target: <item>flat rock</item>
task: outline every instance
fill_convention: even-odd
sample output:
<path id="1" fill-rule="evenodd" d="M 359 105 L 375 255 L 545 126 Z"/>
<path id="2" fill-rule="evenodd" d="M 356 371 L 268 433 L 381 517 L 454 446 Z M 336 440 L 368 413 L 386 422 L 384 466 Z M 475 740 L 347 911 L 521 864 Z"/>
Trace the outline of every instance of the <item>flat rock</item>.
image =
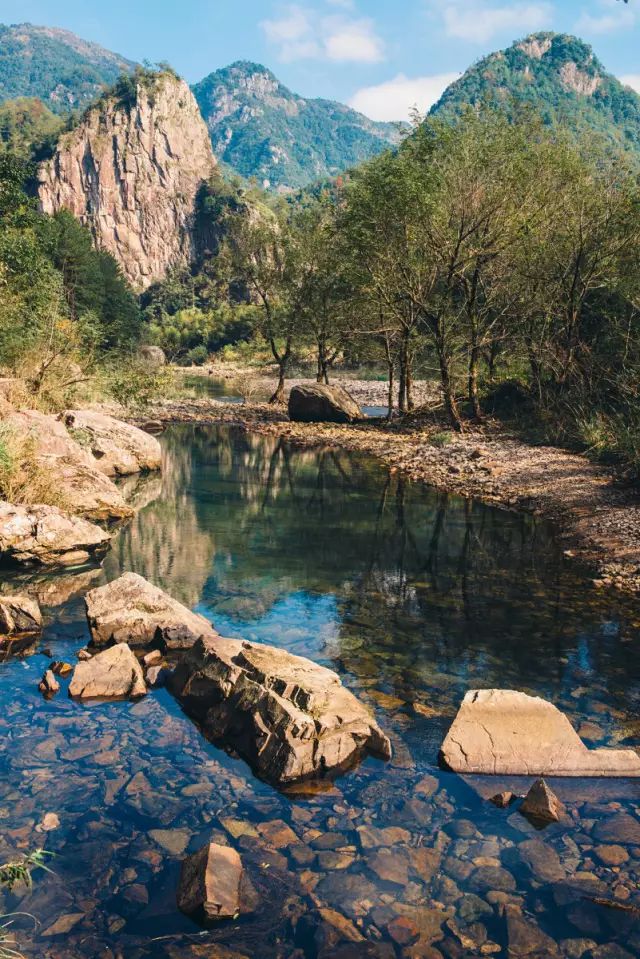
<path id="1" fill-rule="evenodd" d="M 137 427 L 118 420 L 102 412 L 90 410 L 70 410 L 62 414 L 61 419 L 72 438 L 91 454 L 99 470 L 107 476 L 112 477 L 129 475 L 141 472 L 155 471 L 161 468 L 162 456 L 160 444 L 155 438 Z"/>
<path id="2" fill-rule="evenodd" d="M 135 573 L 128 572 L 110 583 L 89 592 L 85 598 L 87 617 L 94 646 L 103 646 L 123 642 L 134 648 L 145 648 L 153 644 L 160 645 L 169 649 L 183 649 L 191 647 L 202 634 L 216 635 L 210 623 L 203 617 L 192 612 L 170 596 Z"/>
<path id="3" fill-rule="evenodd" d="M 390 743 L 367 708 L 348 691 L 334 672 L 282 649 L 214 636 L 202 636 L 178 665 L 169 686 L 186 709 L 201 722 L 206 735 L 215 740 L 232 743 L 234 749 L 243 755 L 261 777 L 279 786 L 309 778 L 315 779 L 344 770 L 368 751 L 388 760 L 391 754 Z"/>
<path id="4" fill-rule="evenodd" d="M 147 691 L 142 668 L 132 651 L 126 644 L 120 643 L 94 656 L 88 661 L 80 662 L 76 665 L 71 682 L 69 692 L 72 697 L 85 699 L 92 698 L 108 699 L 133 698 L 145 695 Z"/>
<path id="5" fill-rule="evenodd" d="M 640 821 L 629 813 L 621 812 L 601 820 L 594 825 L 593 836 L 598 842 L 630 845 L 640 845 Z"/>
<path id="6" fill-rule="evenodd" d="M 295 385 L 291 390 L 288 403 L 288 412 L 290 420 L 300 422 L 315 422 L 350 423 L 363 419 L 362 410 L 350 394 L 343 388 L 339 386 L 328 386 L 320 384 Z"/>
<path id="7" fill-rule="evenodd" d="M 251 897 L 246 895 L 247 883 L 240 855 L 231 847 L 210 843 L 183 861 L 177 896 L 178 908 L 188 916 L 202 910 L 206 919 L 214 921 L 233 918 L 252 910 Z"/>
<path id="8" fill-rule="evenodd" d="M 30 410 L 11 414 L 6 421 L 22 434 L 30 437 L 34 445 L 34 457 L 43 468 L 50 471 L 61 499 L 70 511 L 91 519 L 103 521 L 115 521 L 130 517 L 133 512 L 114 483 L 99 469 L 89 451 L 85 449 L 70 436 L 62 422 L 56 417 Z"/>
<path id="9" fill-rule="evenodd" d="M 100 528 L 78 517 L 69 515 L 56 507 L 41 505 L 25 507 L 0 502 L 0 560 L 22 564 L 37 564 L 50 566 L 79 564 L 100 556 L 106 552 L 110 541 L 110 535 Z"/>
<path id="10" fill-rule="evenodd" d="M 441 748 L 440 758 L 444 765 L 455 772 L 500 775 L 537 775 L 577 777 L 600 776 L 640 777 L 640 756 L 632 749 L 588 749 L 576 733 L 566 716 L 552 704 L 539 697 L 531 697 L 521 691 L 495 690 L 472 690 L 467 693 Z"/>
<path id="11" fill-rule="evenodd" d="M 530 956 L 551 958 L 559 955 L 558 947 L 552 938 L 542 931 L 536 923 L 531 919 L 524 917 L 519 907 L 508 904 L 505 908 L 505 915 L 507 932 L 508 952 L 510 959 L 518 959 Z"/>
<path id="12" fill-rule="evenodd" d="M 7 636 L 16 636 L 28 634 L 38 634 L 42 627 L 42 617 L 39 606 L 36 600 L 28 596 L 22 595 L 14 595 L 12 596 L 0 596 L 0 637 Z"/>

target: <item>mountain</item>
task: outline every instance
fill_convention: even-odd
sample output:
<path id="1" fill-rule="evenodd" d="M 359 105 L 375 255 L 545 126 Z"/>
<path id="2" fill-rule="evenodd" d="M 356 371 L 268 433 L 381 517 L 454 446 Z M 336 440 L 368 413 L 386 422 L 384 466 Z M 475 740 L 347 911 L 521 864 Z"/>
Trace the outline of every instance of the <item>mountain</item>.
<path id="1" fill-rule="evenodd" d="M 640 151 L 640 96 L 606 71 L 588 44 L 573 36 L 550 33 L 536 33 L 479 61 L 458 80 L 449 86 L 438 103 L 432 109 L 432 114 L 446 117 L 460 113 L 467 105 L 476 105 L 484 101 L 496 104 L 511 113 L 521 105 L 532 107 L 551 125 L 557 123 L 580 134 L 596 134 L 619 146 Z"/>
<path id="2" fill-rule="evenodd" d="M 91 230 L 96 246 L 112 254 L 133 286 L 140 291 L 164 277 L 171 267 L 188 264 L 193 259 L 196 204 L 201 187 L 211 176 L 216 166 L 207 130 L 192 94 L 185 82 L 169 71 L 157 73 L 140 70 L 132 78 L 122 77 L 111 93 L 103 95 L 72 131 L 62 134 L 53 157 L 39 168 L 39 198 L 42 211 L 52 215 L 66 208 Z"/>
<path id="3" fill-rule="evenodd" d="M 40 98 L 53 113 L 66 113 L 74 109 L 83 108 L 96 98 L 105 85 L 112 85 L 121 73 L 130 71 L 136 66 L 132 62 L 93 43 L 85 41 L 68 31 L 57 28 L 38 26 L 26 23 L 15 25 L 0 25 L 0 101 L 21 97 Z"/>
<path id="4" fill-rule="evenodd" d="M 271 71 L 255 63 L 241 61 L 210 74 L 192 88 L 209 130 L 214 152 L 219 159 L 244 177 L 255 177 L 265 186 L 281 190 L 290 190 L 304 186 L 317 179 L 333 176 L 378 153 L 399 139 L 399 125 L 373 122 L 345 105 L 324 99 L 305 99 L 293 93 L 279 81 Z"/>

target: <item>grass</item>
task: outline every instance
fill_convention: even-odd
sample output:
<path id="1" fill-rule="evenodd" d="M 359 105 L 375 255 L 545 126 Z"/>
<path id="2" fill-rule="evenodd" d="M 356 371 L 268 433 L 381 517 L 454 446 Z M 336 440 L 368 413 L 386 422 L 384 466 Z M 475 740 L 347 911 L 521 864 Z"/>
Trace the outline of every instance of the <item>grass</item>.
<path id="1" fill-rule="evenodd" d="M 0 498 L 15 505 L 28 505 L 43 504 L 64 507 L 64 500 L 54 476 L 38 462 L 36 454 L 37 450 L 37 442 L 33 436 L 17 429 L 9 424 L 0 422 Z"/>
<path id="2" fill-rule="evenodd" d="M 42 869 L 48 872 L 53 872 L 46 864 L 46 857 L 54 854 L 39 848 L 19 858 L 0 865 L 0 886 L 11 892 L 15 886 L 21 884 L 31 888 L 33 883 L 32 874 L 36 869 Z M 27 918 L 37 925 L 37 920 L 28 913 L 11 913 L 0 917 L 0 959 L 24 959 L 12 930 L 15 920 L 19 918 Z"/>

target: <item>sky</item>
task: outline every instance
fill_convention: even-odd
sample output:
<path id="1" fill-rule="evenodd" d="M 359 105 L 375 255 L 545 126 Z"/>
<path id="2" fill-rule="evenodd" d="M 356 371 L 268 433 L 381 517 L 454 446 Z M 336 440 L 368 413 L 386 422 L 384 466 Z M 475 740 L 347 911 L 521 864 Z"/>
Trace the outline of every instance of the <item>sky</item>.
<path id="1" fill-rule="evenodd" d="M 291 90 L 304 96 L 335 99 L 349 104 L 376 120 L 405 120 L 414 106 L 425 112 L 450 82 L 478 59 L 533 31 L 550 30 L 575 34 L 592 44 L 606 68 L 640 91 L 640 0 L 521 0 L 294 0 L 112 0 L 89 4 L 86 0 L 0 0 L 0 23 L 26 22 L 65 28 L 136 61 L 167 61 L 191 83 L 238 59 L 254 60 L 269 67 Z"/>

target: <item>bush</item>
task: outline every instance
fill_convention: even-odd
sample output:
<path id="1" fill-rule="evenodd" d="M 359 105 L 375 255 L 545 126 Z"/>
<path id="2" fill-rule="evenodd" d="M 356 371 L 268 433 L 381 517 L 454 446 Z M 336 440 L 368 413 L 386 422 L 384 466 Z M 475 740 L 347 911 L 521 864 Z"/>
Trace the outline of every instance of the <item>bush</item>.
<path id="1" fill-rule="evenodd" d="M 0 499 L 4 500 L 16 505 L 31 505 L 42 504 L 58 506 L 64 509 L 67 505 L 51 472 L 40 465 L 36 459 L 36 443 L 33 437 L 6 423 L 0 423 Z"/>
<path id="2" fill-rule="evenodd" d="M 186 359 L 190 365 L 203 366 L 207 361 L 209 355 L 207 349 L 204 345 L 198 345 L 189 351 L 186 355 Z"/>
<path id="3" fill-rule="evenodd" d="M 102 373 L 102 387 L 104 392 L 128 410 L 143 410 L 155 402 L 170 397 L 174 392 L 174 375 L 169 367 L 152 367 L 137 358 L 121 358 L 112 362 Z"/>

